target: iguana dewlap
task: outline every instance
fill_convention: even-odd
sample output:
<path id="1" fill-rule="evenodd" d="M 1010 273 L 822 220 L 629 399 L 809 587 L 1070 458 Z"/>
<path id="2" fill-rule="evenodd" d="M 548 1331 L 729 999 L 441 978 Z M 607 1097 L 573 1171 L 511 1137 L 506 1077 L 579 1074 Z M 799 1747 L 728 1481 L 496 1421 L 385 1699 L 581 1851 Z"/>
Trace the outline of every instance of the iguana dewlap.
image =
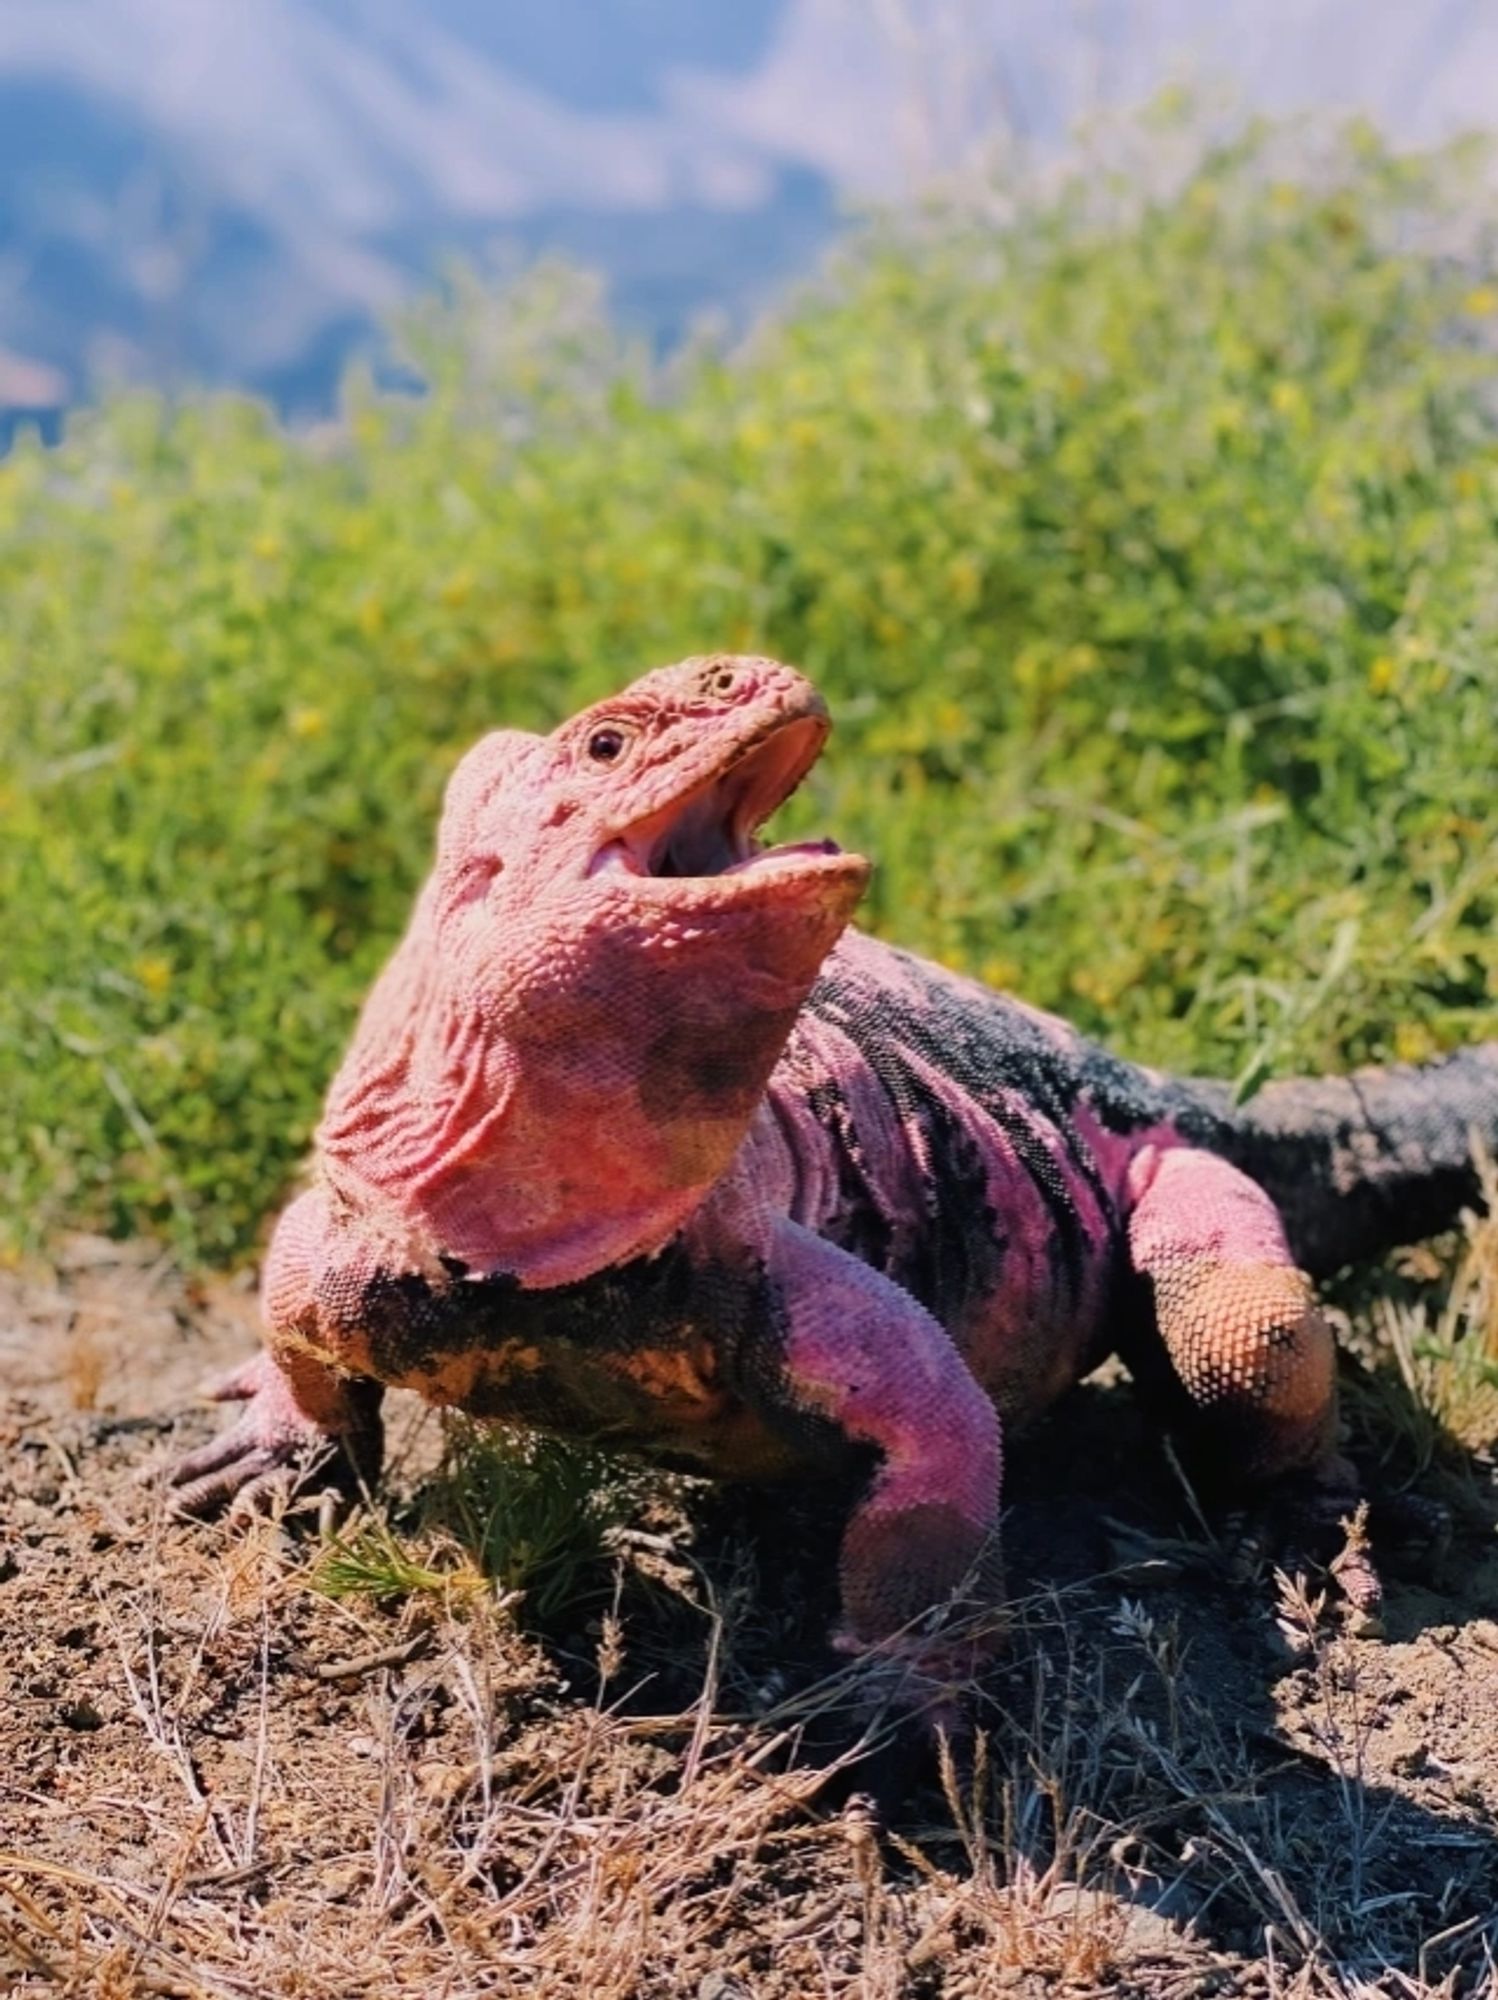
<path id="1" fill-rule="evenodd" d="M 319 1127 L 314 1182 L 280 1217 L 263 1276 L 266 1352 L 227 1387 L 249 1405 L 236 1425 L 175 1470 L 188 1509 L 261 1492 L 316 1439 L 335 1439 L 366 1477 L 378 1470 L 382 1387 L 413 1388 L 432 1401 L 751 1479 L 863 1468 L 839 1561 L 846 1643 L 877 1646 L 960 1583 L 990 1539 L 999 1507 L 1002 1426 L 1033 1417 L 1117 1345 L 1219 1486 L 1293 1493 L 1301 1510 L 1343 1511 L 1356 1489 L 1336 1450 L 1333 1343 L 1306 1276 L 1446 1225 L 1475 1193 L 1470 1134 L 1498 1143 L 1498 1048 L 1479 1048 L 1426 1067 L 1270 1086 L 1242 1111 L 1222 1084 L 1168 1080 L 1108 1056 L 1056 1019 L 847 928 L 869 866 L 827 842 L 760 848 L 754 833 L 816 761 L 829 726 L 818 694 L 797 672 L 767 659 L 713 656 L 658 670 L 544 737 L 501 731 L 463 758 L 447 791 L 435 862 L 406 935 L 371 994 Z M 1355 1593 L 1377 1594 L 1365 1564 Z"/>

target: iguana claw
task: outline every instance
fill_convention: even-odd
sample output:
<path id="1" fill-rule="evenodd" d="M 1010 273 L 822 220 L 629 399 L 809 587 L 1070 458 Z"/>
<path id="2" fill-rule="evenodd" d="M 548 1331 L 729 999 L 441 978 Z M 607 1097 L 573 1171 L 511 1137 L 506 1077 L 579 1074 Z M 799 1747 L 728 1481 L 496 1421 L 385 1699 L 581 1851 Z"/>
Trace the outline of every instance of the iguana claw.
<path id="1" fill-rule="evenodd" d="M 340 1434 L 333 1434 L 303 1413 L 286 1376 L 266 1352 L 212 1384 L 206 1393 L 215 1401 L 243 1400 L 249 1405 L 237 1421 L 205 1445 L 174 1462 L 167 1474 L 175 1512 L 188 1517 L 208 1517 L 227 1505 L 234 1516 L 273 1511 L 302 1493 L 333 1486 L 346 1493 L 375 1482 L 382 1454 L 382 1428 L 376 1403 L 366 1411 L 356 1385 L 350 1385 L 358 1419 Z"/>

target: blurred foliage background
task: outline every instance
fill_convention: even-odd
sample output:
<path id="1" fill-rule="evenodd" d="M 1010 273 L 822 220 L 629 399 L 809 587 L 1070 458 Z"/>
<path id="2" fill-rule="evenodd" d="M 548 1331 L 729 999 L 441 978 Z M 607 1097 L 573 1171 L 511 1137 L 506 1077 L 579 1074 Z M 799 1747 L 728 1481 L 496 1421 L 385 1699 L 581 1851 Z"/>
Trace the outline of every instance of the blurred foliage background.
<path id="1" fill-rule="evenodd" d="M 393 396 L 352 380 L 339 424 L 294 436 L 245 401 L 120 398 L 74 421 L 60 450 L 20 449 L 0 466 L 0 1200 L 13 1247 L 63 1224 L 164 1235 L 186 1256 L 228 1262 L 250 1252 L 306 1150 L 324 1085 L 427 862 L 443 779 L 465 744 L 497 722 L 543 727 L 654 663 L 714 647 L 771 651 L 801 664 L 827 689 L 840 729 L 789 820 L 874 854 L 873 928 L 1052 1006 L 1129 1054 L 1239 1077 L 1429 1052 L 1498 1030 L 1498 432 L 1498 274 L 1476 155 L 1397 159 L 1362 129 L 1308 146 L 1271 129 L 1217 148 L 1162 183 L 1094 163 L 1021 198 L 992 189 L 869 226 L 776 321 L 731 355 L 705 344 L 657 365 L 617 334 L 586 276 L 546 266 L 498 297 L 459 275 L 403 329 L 428 393 Z"/>

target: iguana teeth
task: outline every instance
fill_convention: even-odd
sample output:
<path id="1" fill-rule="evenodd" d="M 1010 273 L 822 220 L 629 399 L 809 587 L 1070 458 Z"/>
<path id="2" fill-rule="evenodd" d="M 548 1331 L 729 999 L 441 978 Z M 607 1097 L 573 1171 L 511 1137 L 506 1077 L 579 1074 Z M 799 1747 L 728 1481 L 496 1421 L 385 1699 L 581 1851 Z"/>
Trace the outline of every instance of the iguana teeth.
<path id="1" fill-rule="evenodd" d="M 612 874 L 637 875 L 640 871 L 628 849 L 622 842 L 612 842 L 599 851 L 590 865 L 589 874 L 593 876 Z"/>
<path id="2" fill-rule="evenodd" d="M 801 858 L 834 857 L 844 853 L 839 844 L 829 838 L 764 846 L 755 845 L 752 852 L 722 872 L 733 875 L 768 863 L 793 861 Z"/>

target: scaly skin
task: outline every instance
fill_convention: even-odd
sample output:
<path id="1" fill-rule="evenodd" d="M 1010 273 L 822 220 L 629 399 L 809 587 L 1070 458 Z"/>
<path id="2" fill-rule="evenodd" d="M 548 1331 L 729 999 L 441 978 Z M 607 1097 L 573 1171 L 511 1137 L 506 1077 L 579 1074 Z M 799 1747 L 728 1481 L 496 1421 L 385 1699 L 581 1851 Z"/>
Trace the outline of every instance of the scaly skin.
<path id="1" fill-rule="evenodd" d="M 1498 1144 L 1498 1048 L 1477 1049 L 1427 1068 L 1272 1086 L 1240 1113 L 1222 1085 L 1171 1080 L 1111 1058 L 1056 1019 L 847 929 L 868 865 L 824 843 L 751 854 L 749 834 L 803 776 L 825 740 L 825 710 L 801 676 L 772 661 L 717 656 L 659 670 L 545 737 L 490 735 L 460 763 L 445 801 L 436 864 L 405 937 L 371 995 L 319 1127 L 314 1184 L 280 1218 L 263 1277 L 266 1353 L 225 1388 L 249 1403 L 239 1423 L 174 1471 L 188 1510 L 263 1497 L 314 1444 L 371 1480 L 379 1468 L 379 1385 L 738 1478 L 800 1477 L 850 1464 L 867 1472 L 841 1547 L 842 1644 L 876 1653 L 988 1561 L 1000 1498 L 1001 1426 L 1026 1422 L 1118 1345 L 1223 1497 L 1269 1495 L 1290 1541 L 1318 1534 L 1357 1498 L 1355 1474 L 1336 1454 L 1333 1343 L 1306 1276 L 1446 1224 L 1476 1192 L 1469 1133 Z M 1379 1594 L 1371 1563 L 1355 1554 L 1341 1580 L 1364 1607 Z"/>

